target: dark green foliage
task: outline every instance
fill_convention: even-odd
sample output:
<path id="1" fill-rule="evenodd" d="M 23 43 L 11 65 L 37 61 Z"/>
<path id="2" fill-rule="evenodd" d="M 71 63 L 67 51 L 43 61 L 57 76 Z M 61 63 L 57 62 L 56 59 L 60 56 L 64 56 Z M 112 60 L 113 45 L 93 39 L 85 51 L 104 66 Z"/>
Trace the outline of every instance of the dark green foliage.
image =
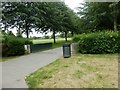
<path id="1" fill-rule="evenodd" d="M 14 37 L 15 36 L 4 35 L 3 37 L 2 44 L 3 42 L 2 47 L 2 54 L 3 58 L 5 56 L 12 56 L 19 55 L 23 55 L 25 50 L 24 49 L 24 45 L 27 44 L 32 44 L 32 42 L 30 40 L 22 38 Z"/>
<path id="2" fill-rule="evenodd" d="M 119 37 L 118 32 L 96 32 L 98 33 L 84 34 L 74 36 L 73 41 L 77 42 L 78 40 L 79 44 L 79 51 L 80 53 L 91 54 L 96 54 L 111 53 L 118 53 L 120 50 L 119 45 L 120 39 L 120 35 Z"/>
<path id="3" fill-rule="evenodd" d="M 108 30 L 110 29 L 115 31 L 119 30 L 120 20 L 119 15 L 120 17 L 120 2 L 87 2 L 83 4 L 79 7 L 79 12 L 77 13 L 81 16 L 80 23 L 81 23 L 80 26 L 79 31 L 82 33 L 95 32 L 99 31 Z"/>

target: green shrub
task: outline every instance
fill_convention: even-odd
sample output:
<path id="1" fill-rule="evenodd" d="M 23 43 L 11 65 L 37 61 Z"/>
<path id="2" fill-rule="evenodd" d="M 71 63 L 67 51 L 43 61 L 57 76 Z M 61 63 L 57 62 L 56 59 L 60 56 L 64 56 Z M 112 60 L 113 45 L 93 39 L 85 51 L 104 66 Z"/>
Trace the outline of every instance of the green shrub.
<path id="1" fill-rule="evenodd" d="M 27 44 L 32 44 L 32 42 L 30 40 L 22 38 L 19 38 L 14 36 L 4 35 L 3 37 L 4 39 L 2 41 L 2 56 L 12 56 L 19 55 L 23 55 L 25 51 L 24 49 L 24 45 Z"/>
<path id="2" fill-rule="evenodd" d="M 85 34 L 77 35 L 73 37 L 73 41 L 78 42 L 79 42 L 79 52 L 82 53 L 87 53 L 85 54 L 89 53 L 94 54 L 111 53 L 118 53 L 120 50 L 119 46 L 120 36 L 119 37 L 118 32 L 96 32 L 98 33 Z"/>

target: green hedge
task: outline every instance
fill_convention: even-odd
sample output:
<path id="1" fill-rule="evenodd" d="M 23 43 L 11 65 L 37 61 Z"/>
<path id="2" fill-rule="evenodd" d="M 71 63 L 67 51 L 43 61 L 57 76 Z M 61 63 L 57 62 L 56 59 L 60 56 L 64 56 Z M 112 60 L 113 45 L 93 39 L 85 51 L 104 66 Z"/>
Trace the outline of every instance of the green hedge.
<path id="1" fill-rule="evenodd" d="M 2 56 L 10 56 L 23 55 L 25 51 L 24 49 L 24 45 L 27 44 L 31 44 L 33 43 L 29 40 L 24 38 L 20 38 L 13 36 L 5 35 L 3 36 L 2 45 Z"/>
<path id="2" fill-rule="evenodd" d="M 119 45 L 120 40 L 120 36 L 119 36 L 118 32 L 96 32 L 98 33 L 85 34 L 77 35 L 73 37 L 73 41 L 76 42 L 80 43 L 79 44 L 79 51 L 80 53 L 89 54 L 97 54 L 112 53 L 118 53 L 120 50 L 119 46 L 120 44 Z"/>

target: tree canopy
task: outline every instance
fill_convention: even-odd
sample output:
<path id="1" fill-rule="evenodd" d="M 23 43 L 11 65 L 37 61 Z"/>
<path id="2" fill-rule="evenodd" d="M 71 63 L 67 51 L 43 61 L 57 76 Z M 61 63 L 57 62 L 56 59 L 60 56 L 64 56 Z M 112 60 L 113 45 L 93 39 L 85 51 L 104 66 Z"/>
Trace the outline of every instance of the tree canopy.
<path id="1" fill-rule="evenodd" d="M 1 22 L 4 26 L 4 29 L 7 30 L 8 28 L 12 28 L 17 27 L 18 29 L 18 35 L 22 34 L 23 32 L 26 33 L 27 37 L 28 38 L 29 38 L 29 34 L 31 31 L 33 29 L 38 32 L 47 32 L 49 30 L 53 32 L 54 40 L 55 43 L 55 33 L 58 32 L 65 32 L 67 33 L 69 31 L 76 33 L 77 29 L 76 23 L 79 18 L 71 9 L 66 6 L 64 2 L 5 2 L 3 3 L 2 4 L 2 17 Z"/>
<path id="2" fill-rule="evenodd" d="M 117 31 L 118 28 L 117 28 L 120 24 L 120 17 L 119 19 L 120 13 L 120 2 L 87 2 L 83 4 L 83 7 L 79 7 L 79 11 L 78 13 L 81 17 L 81 31 L 84 30 L 83 32 L 92 32 L 106 30 L 106 29 L 111 30 Z"/>

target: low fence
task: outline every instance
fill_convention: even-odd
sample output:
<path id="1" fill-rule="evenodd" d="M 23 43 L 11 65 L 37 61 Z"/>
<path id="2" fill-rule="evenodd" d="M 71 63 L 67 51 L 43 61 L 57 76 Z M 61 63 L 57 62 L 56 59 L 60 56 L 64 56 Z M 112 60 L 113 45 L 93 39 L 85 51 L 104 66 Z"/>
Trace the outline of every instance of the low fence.
<path id="1" fill-rule="evenodd" d="M 52 43 L 46 43 L 42 44 L 36 44 L 28 45 L 24 45 L 25 53 L 26 54 L 27 54 L 38 51 L 52 48 Z M 11 54 L 14 54 L 14 52 L 11 53 L 10 51 L 8 53 L 8 50 L 10 50 L 9 47 L 5 44 L 0 43 L 0 58 L 4 56 L 4 57 L 11 56 L 16 56 Z M 24 54 L 24 49 L 23 52 Z M 18 48 L 17 50 L 19 50 Z M 15 50 L 14 49 L 14 51 L 15 51 Z"/>
<path id="2" fill-rule="evenodd" d="M 52 43 L 45 43 L 41 44 L 36 44 L 30 45 L 30 51 L 33 52 L 46 49 L 52 48 Z"/>

